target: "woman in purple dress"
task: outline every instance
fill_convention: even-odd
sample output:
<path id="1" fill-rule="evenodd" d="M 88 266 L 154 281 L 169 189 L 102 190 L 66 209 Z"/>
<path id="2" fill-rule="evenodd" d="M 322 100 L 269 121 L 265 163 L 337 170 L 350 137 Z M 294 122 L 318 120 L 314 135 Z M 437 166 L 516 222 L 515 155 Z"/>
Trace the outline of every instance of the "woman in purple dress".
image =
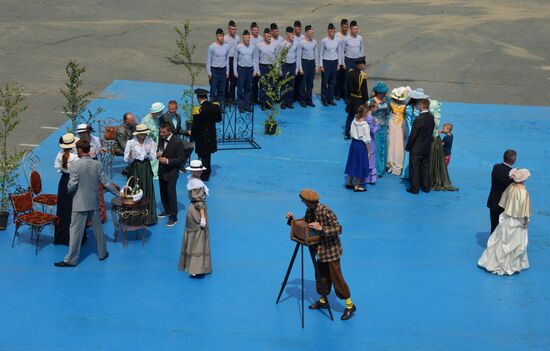
<path id="1" fill-rule="evenodd" d="M 370 145 L 369 171 L 369 174 L 364 183 L 375 185 L 377 176 L 376 159 L 376 147 L 375 134 L 379 131 L 380 127 L 377 118 L 373 117 L 373 113 L 377 110 L 377 103 L 375 99 L 369 100 L 368 111 L 366 121 L 370 128 L 370 134 L 371 138 Z"/>

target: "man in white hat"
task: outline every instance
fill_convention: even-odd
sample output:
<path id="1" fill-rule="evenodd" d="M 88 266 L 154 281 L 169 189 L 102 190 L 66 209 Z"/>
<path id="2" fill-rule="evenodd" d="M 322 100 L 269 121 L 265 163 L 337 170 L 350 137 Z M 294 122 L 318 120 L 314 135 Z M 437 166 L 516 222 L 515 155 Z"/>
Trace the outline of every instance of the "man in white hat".
<path id="1" fill-rule="evenodd" d="M 100 138 L 91 134 L 94 130 L 90 125 L 86 124 L 79 124 L 77 127 L 77 132 L 80 138 L 80 140 L 84 140 L 90 142 L 90 156 L 95 159 L 96 159 L 101 150 L 101 142 Z"/>
<path id="2" fill-rule="evenodd" d="M 95 160 L 90 157 L 90 143 L 80 139 L 76 144 L 79 159 L 72 162 L 70 169 L 70 176 L 67 188 L 69 193 L 74 193 L 71 218 L 69 250 L 63 261 L 56 262 L 54 266 L 61 267 L 73 267 L 77 266 L 80 251 L 81 243 L 85 229 L 86 221 L 90 219 L 96 240 L 99 260 L 105 260 L 109 255 L 106 248 L 106 244 L 99 213 L 99 205 L 98 190 L 99 184 L 101 184 L 108 190 L 117 196 L 119 196 L 117 188 L 114 184 L 107 183 L 103 174 L 101 162 Z"/>
<path id="3" fill-rule="evenodd" d="M 159 128 L 160 118 L 162 115 L 165 107 L 162 102 L 156 102 L 151 105 L 150 112 L 143 118 L 142 123 L 147 125 L 150 131 L 148 135 L 158 145 L 159 132 Z M 159 164 L 157 159 L 151 161 L 151 165 L 153 173 L 153 178 L 158 180 L 158 166 Z"/>

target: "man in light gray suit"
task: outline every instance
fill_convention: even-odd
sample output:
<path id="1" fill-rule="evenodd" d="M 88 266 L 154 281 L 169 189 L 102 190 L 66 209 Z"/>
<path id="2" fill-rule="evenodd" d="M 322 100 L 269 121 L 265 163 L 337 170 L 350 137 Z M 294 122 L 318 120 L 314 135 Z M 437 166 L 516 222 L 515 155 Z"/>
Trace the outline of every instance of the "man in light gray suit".
<path id="1" fill-rule="evenodd" d="M 58 267 L 75 267 L 78 262 L 81 243 L 87 219 L 91 221 L 94 234 L 96 239 L 98 251 L 98 256 L 100 260 L 106 259 L 109 255 L 106 249 L 106 244 L 100 219 L 99 208 L 98 188 L 100 183 L 108 190 L 119 197 L 118 191 L 114 184 L 106 183 L 101 164 L 100 162 L 91 158 L 89 154 L 90 150 L 90 143 L 80 139 L 76 144 L 79 159 L 71 163 L 70 172 L 70 178 L 68 184 L 68 193 L 74 193 L 70 229 L 70 239 L 68 252 L 63 261 L 54 263 Z"/>

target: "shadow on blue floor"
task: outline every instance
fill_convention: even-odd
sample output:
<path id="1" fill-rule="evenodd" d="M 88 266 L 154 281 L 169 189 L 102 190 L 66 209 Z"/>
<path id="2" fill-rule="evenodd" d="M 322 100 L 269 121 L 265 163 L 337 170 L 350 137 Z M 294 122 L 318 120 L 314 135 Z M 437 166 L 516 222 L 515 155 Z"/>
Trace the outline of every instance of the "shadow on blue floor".
<path id="1" fill-rule="evenodd" d="M 127 249 L 113 239 L 112 222 L 103 225 L 108 238 L 109 260 L 99 262 L 91 232 L 77 269 L 56 269 L 52 263 L 63 258 L 67 248 L 51 245 L 51 238 L 45 239 L 37 256 L 27 233 L 10 249 L 13 227 L 0 234 L 0 331 L 0 350 L 56 350 L 72 348 L 83 350 L 214 350 L 472 350 L 548 350 L 550 346 L 550 279 L 550 242 L 548 235 L 550 208 L 547 202 L 550 168 L 547 162 L 550 150 L 546 131 L 550 129 L 550 108 L 444 103 L 442 121 L 453 122 L 455 138 L 450 175 L 459 192 L 433 192 L 416 196 L 405 193 L 405 186 L 398 177 L 386 175 L 365 193 L 353 193 L 343 189 L 343 173 L 349 142 L 343 140 L 341 128 L 344 118 L 343 105 L 327 109 L 318 104 L 317 108 L 286 110 L 281 115 L 282 134 L 274 138 L 261 135 L 263 116 L 257 111 L 256 119 L 257 140 L 262 150 L 221 151 L 212 156 L 216 171 L 209 184 L 212 193 L 208 200 L 214 274 L 195 281 L 177 269 L 187 203 L 184 176 L 178 182 L 179 222 L 174 228 L 166 228 L 163 221 L 149 229 L 145 246 L 130 233 Z M 288 210 L 300 215 L 306 211 L 296 194 L 305 186 L 318 190 L 322 201 L 335 211 L 344 229 L 342 268 L 358 310 L 353 319 L 343 322 L 338 319 L 345 305 L 332 294 L 330 298 L 336 317 L 334 322 L 318 311 L 305 311 L 305 330 L 300 329 L 300 290 L 299 269 L 296 265 L 279 305 L 274 303 L 294 247 L 283 215 Z M 518 166 L 530 168 L 532 176 L 526 184 L 532 196 L 534 214 L 529 229 L 529 249 L 530 269 L 512 277 L 496 277 L 475 266 L 488 237 L 489 220 L 486 205 L 491 169 L 508 147 L 518 150 Z M 104 107 L 106 116 L 120 118 L 127 110 L 144 117 L 151 103 L 180 97 L 183 86 L 129 81 L 114 81 L 89 108 Z M 45 192 L 56 192 L 58 177 L 52 166 L 62 128 L 38 147 Z M 306 298 L 309 303 L 317 299 L 311 264 L 306 260 Z M 113 181 L 121 185 L 125 180 L 118 172 Z"/>

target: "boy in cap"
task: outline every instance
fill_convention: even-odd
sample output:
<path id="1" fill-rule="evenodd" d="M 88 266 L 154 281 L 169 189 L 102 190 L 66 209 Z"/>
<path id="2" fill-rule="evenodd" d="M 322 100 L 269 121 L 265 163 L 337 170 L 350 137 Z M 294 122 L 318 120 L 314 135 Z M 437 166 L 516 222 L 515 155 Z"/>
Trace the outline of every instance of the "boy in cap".
<path id="1" fill-rule="evenodd" d="M 304 28 L 306 33 L 303 40 L 299 41 L 299 46 L 297 51 L 298 63 L 298 68 L 299 74 L 303 75 L 300 87 L 300 105 L 303 107 L 309 106 L 316 107 L 312 100 L 312 95 L 315 73 L 319 70 L 317 42 L 314 38 L 315 33 L 311 25 L 308 25 Z"/>
<path id="2" fill-rule="evenodd" d="M 209 46 L 207 54 L 206 66 L 206 70 L 210 84 L 210 100 L 222 103 L 224 102 L 226 81 L 229 76 L 229 46 L 224 41 L 224 31 L 219 27 L 216 31 L 216 41 Z"/>
<path id="3" fill-rule="evenodd" d="M 354 20 L 350 22 L 350 29 L 348 35 L 345 39 L 343 45 L 344 64 L 344 68 L 349 71 L 351 69 L 356 67 L 355 61 L 360 58 L 365 58 L 364 49 L 363 37 L 359 34 L 358 23 Z M 349 91 L 346 91 L 346 93 L 344 96 L 345 99 L 349 98 Z"/>
<path id="4" fill-rule="evenodd" d="M 338 100 L 344 95 L 345 88 L 346 72 L 343 61 L 343 58 L 341 58 L 342 62 L 339 67 L 340 68 L 337 73 L 336 83 L 335 90 L 335 99 Z M 344 40 L 347 36 L 349 31 L 349 23 L 347 19 L 342 19 L 340 23 L 340 30 L 334 36 L 339 39 L 342 46 L 341 51 L 343 57 L 343 50 Z"/>
<path id="5" fill-rule="evenodd" d="M 237 100 L 240 112 L 252 112 L 250 102 L 252 94 L 252 82 L 255 75 L 255 69 L 258 60 L 256 47 L 250 43 L 250 32 L 246 29 L 242 34 L 242 43 L 238 44 L 235 50 L 234 67 L 235 76 L 237 79 Z"/>
<path id="6" fill-rule="evenodd" d="M 278 47 L 281 45 L 284 40 L 284 39 L 281 35 L 280 37 L 280 32 L 276 23 L 271 23 L 270 27 L 271 37 L 272 42 Z"/>
<path id="7" fill-rule="evenodd" d="M 256 48 L 257 44 L 264 40 L 262 38 L 259 34 L 259 27 L 257 23 L 258 22 L 252 22 L 250 26 L 250 34 L 251 32 L 250 44 Z M 255 74 L 254 75 L 252 83 L 252 87 L 251 102 L 256 103 L 258 102 L 259 84 L 259 76 Z"/>
<path id="8" fill-rule="evenodd" d="M 283 63 L 282 72 L 283 78 L 286 78 L 288 76 L 294 77 L 283 87 L 283 91 L 286 91 L 282 98 L 281 109 L 287 109 L 285 108 L 293 109 L 294 95 L 294 86 L 295 78 L 298 73 L 297 64 L 297 50 L 298 46 L 294 41 L 294 31 L 292 27 L 288 26 L 286 29 L 286 35 L 285 39 L 281 45 L 279 50 L 283 50 L 284 48 L 288 48 L 288 51 Z"/>
<path id="9" fill-rule="evenodd" d="M 237 81 L 235 74 L 234 67 L 235 47 L 239 44 L 240 40 L 239 36 L 236 32 L 237 28 L 234 20 L 230 20 L 228 24 L 228 33 L 224 37 L 224 43 L 228 44 L 229 54 L 228 52 L 229 60 L 229 76 L 226 82 L 225 93 L 225 101 L 230 102 L 235 101 L 235 92 Z"/>
<path id="10" fill-rule="evenodd" d="M 269 28 L 264 28 L 264 40 L 258 44 L 257 43 L 256 49 L 258 56 L 258 64 L 255 70 L 257 75 L 260 76 L 266 75 L 270 70 L 275 59 L 278 51 L 278 46 L 274 43 L 271 42 L 271 32 Z M 266 96 L 264 83 L 263 85 L 260 80 L 259 89 L 258 101 L 260 105 L 262 110 L 264 110 L 267 108 L 271 108 L 271 101 L 268 101 L 268 97 Z"/>
<path id="11" fill-rule="evenodd" d="M 308 307 L 311 309 L 324 309 L 328 308 L 326 298 L 331 289 L 331 285 L 333 285 L 337 296 L 341 299 L 345 300 L 346 304 L 345 310 L 341 317 L 342 320 L 350 319 L 356 310 L 356 306 L 352 303 L 350 290 L 342 274 L 340 266 L 340 260 L 343 251 L 339 236 L 342 232 L 342 228 L 338 221 L 336 216 L 332 210 L 326 206 L 319 203 L 319 197 L 317 193 L 310 189 L 304 189 L 300 192 L 299 196 L 307 208 L 304 218 L 307 223 L 309 228 L 317 233 L 320 239 L 315 246 L 308 246 L 313 256 L 317 255 L 316 285 L 317 293 L 322 296 L 318 301 Z M 289 225 L 294 218 L 293 213 L 287 212 L 286 217 Z"/>
<path id="12" fill-rule="evenodd" d="M 336 30 L 334 25 L 330 23 L 327 29 L 327 37 L 323 38 L 320 45 L 320 53 L 319 64 L 322 77 L 321 88 L 321 101 L 324 106 L 332 105 L 336 105 L 334 101 L 336 79 L 337 73 L 343 63 L 342 60 L 342 47 L 340 39 L 335 37 Z"/>
<path id="13" fill-rule="evenodd" d="M 302 33 L 302 25 L 300 21 L 296 20 L 293 25 L 294 37 L 293 41 L 298 49 L 300 45 L 300 42 L 304 39 L 304 35 Z M 303 79 L 303 75 L 297 73 L 294 82 L 294 90 L 293 97 L 294 101 L 300 101 L 300 91 L 301 83 Z M 297 56 L 297 66 L 299 66 L 299 61 L 301 61 L 301 57 Z"/>

